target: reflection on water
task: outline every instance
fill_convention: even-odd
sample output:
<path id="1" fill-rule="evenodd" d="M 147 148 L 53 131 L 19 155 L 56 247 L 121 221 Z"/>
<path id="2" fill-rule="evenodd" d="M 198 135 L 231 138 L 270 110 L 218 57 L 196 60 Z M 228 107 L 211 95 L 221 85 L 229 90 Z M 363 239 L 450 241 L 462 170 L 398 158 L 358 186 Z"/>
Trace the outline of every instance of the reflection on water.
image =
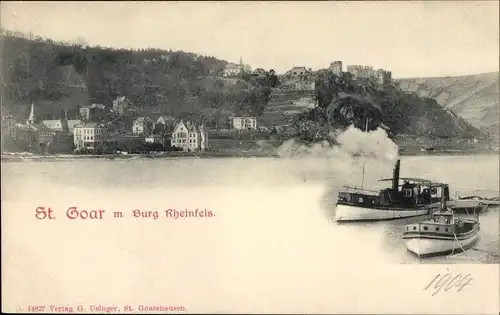
<path id="1" fill-rule="evenodd" d="M 253 159 L 172 159 L 116 161 L 100 160 L 84 160 L 49 162 L 11 163 L 2 165 L 2 200 L 11 220 L 32 220 L 33 210 L 37 205 L 50 205 L 61 211 L 57 223 L 10 231 L 27 247 L 37 252 L 31 240 L 34 232 L 42 242 L 47 229 L 61 233 L 61 237 L 83 243 L 76 235 L 87 235 L 87 241 L 93 242 L 93 252 L 107 253 L 120 250 L 121 256 L 139 254 L 161 262 L 167 259 L 166 254 L 177 257 L 168 264 L 181 264 L 208 258 L 212 263 L 199 268 L 218 268 L 236 277 L 240 269 L 245 269 L 249 281 L 256 275 L 274 277 L 278 269 L 281 273 L 297 272 L 315 265 L 317 271 L 341 264 L 364 263 L 398 263 L 497 262 L 487 252 L 498 253 L 499 219 L 498 208 L 481 216 L 481 238 L 476 247 L 485 251 L 471 251 L 458 255 L 421 260 L 405 250 L 401 237 L 403 225 L 423 219 L 415 218 L 385 222 L 336 224 L 332 219 L 338 188 L 343 185 L 359 185 L 361 181 L 361 161 L 327 158 L 317 159 L 288 159 L 257 158 Z M 450 184 L 452 193 L 454 189 L 499 190 L 499 165 L 497 156 L 436 157 L 404 157 L 401 163 L 401 176 L 421 177 Z M 174 221 L 163 218 L 142 220 L 130 218 L 130 210 L 163 210 L 168 208 L 211 208 L 216 214 L 215 218 Z M 66 222 L 62 211 L 73 204 L 83 208 L 103 208 L 109 211 L 123 211 L 128 217 L 115 222 Z M 367 161 L 364 188 L 381 188 L 377 179 L 391 176 L 393 164 Z M 51 238 L 46 240 L 53 250 L 69 250 L 67 242 Z M 161 244 L 164 252 L 147 251 L 142 244 Z M 91 236 L 102 232 L 110 235 L 110 240 L 100 241 Z"/>

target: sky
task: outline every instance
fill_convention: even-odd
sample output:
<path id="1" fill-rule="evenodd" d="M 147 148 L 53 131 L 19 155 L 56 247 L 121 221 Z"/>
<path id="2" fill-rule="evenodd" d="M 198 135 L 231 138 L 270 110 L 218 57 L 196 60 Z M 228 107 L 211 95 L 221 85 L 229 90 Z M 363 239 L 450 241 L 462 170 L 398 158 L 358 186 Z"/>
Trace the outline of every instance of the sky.
<path id="1" fill-rule="evenodd" d="M 240 57 L 254 68 L 274 69 L 280 74 L 295 66 L 305 66 L 314 70 L 328 67 L 331 61 L 340 60 L 345 64 L 360 64 L 391 70 L 394 78 L 450 76 L 499 71 L 499 1 L 391 2 L 221 2 L 16 2 L 3 1 L 1 5 L 1 24 L 4 29 L 25 32 L 57 40 L 70 41 L 82 36 L 90 45 L 121 48 L 155 48 L 179 50 L 212 56 L 232 62 L 239 62 Z"/>

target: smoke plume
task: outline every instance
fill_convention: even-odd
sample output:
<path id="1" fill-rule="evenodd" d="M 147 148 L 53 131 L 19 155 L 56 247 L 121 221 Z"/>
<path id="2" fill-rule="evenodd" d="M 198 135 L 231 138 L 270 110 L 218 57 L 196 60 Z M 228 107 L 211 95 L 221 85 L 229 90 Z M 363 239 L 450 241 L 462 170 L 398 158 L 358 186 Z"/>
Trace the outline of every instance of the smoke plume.
<path id="1" fill-rule="evenodd" d="M 360 187 L 366 184 L 365 188 L 373 182 L 374 178 L 389 177 L 392 168 L 398 157 L 398 147 L 388 136 L 385 130 L 381 128 L 368 132 L 364 132 L 352 126 L 343 131 L 337 131 L 329 135 L 335 144 L 326 140 L 309 145 L 300 143 L 294 139 L 286 141 L 276 150 L 280 157 L 285 158 L 300 159 L 304 160 L 302 172 L 299 172 L 304 180 L 315 179 L 320 181 L 325 187 L 321 205 L 329 217 L 333 215 L 334 208 L 339 188 L 345 185 Z M 366 173 L 362 172 L 366 166 Z"/>

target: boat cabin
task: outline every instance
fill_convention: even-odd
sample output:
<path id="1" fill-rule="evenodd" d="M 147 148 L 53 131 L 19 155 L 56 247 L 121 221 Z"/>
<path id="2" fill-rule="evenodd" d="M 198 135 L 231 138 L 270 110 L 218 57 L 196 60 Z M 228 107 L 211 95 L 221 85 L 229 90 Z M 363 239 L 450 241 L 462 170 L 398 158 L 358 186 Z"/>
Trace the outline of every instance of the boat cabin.
<path id="1" fill-rule="evenodd" d="M 414 178 L 391 178 L 389 179 L 382 179 L 379 181 L 392 181 L 393 183 L 392 187 L 381 190 L 379 194 L 380 204 L 386 204 L 397 203 L 408 206 L 413 205 L 425 205 L 440 202 L 444 196 L 446 201 L 450 200 L 449 191 L 449 187 L 447 184 L 439 183 L 435 183 L 429 180 Z"/>
<path id="2" fill-rule="evenodd" d="M 466 233 L 472 230 L 477 226 L 478 218 L 457 216 L 453 211 L 446 211 L 442 212 L 436 212 L 432 214 L 430 219 L 417 224 L 410 224 L 405 226 L 404 233 L 424 233 L 444 235 L 448 236 L 450 235 Z"/>
<path id="3" fill-rule="evenodd" d="M 361 206 L 377 206 L 382 207 L 386 206 L 397 207 L 419 207 L 432 204 L 450 200 L 449 191 L 449 185 L 441 183 L 435 183 L 429 180 L 416 178 L 400 178 L 399 174 L 400 164 L 400 160 L 397 160 L 392 178 L 378 180 L 381 182 L 388 181 L 392 182 L 392 187 L 380 190 L 376 192 L 346 187 L 352 191 L 347 190 L 339 192 L 338 203 Z"/>

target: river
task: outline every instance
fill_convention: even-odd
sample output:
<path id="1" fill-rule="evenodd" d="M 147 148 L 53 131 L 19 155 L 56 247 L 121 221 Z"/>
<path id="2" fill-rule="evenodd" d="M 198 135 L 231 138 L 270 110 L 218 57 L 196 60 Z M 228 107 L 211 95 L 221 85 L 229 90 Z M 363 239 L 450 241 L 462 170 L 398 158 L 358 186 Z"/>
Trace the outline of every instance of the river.
<path id="1" fill-rule="evenodd" d="M 47 229 L 60 229 L 61 237 L 72 238 L 74 233 L 87 234 L 89 239 L 101 229 L 108 230 L 118 247 L 127 245 L 140 251 L 139 243 L 162 242 L 168 252 L 182 251 L 183 241 L 190 245 L 192 255 L 199 251 L 213 253 L 236 261 L 254 258 L 267 261 L 272 256 L 277 265 L 303 255 L 325 263 L 332 261 L 348 263 L 352 260 L 367 259 L 373 262 L 388 263 L 444 263 L 453 262 L 482 263 L 495 262 L 487 252 L 498 253 L 499 221 L 498 208 L 481 215 L 481 238 L 476 248 L 487 251 L 471 251 L 451 257 L 420 259 L 405 250 L 401 237 L 402 226 L 422 218 L 386 222 L 337 224 L 332 219 L 337 191 L 341 185 L 360 185 L 362 178 L 360 161 L 322 158 L 279 159 L 275 158 L 219 159 L 202 159 L 183 158 L 174 159 L 114 161 L 102 160 L 79 160 L 71 161 L 10 163 L 2 165 L 2 201 L 11 220 L 34 220 L 34 209 L 39 205 L 50 206 L 61 213 L 53 225 L 39 224 L 34 231 L 15 230 L 17 237 L 29 239 L 32 232 L 43 236 Z M 430 156 L 402 157 L 401 176 L 421 177 L 450 184 L 452 193 L 461 189 L 499 191 L 499 165 L 497 156 Z M 104 221 L 65 222 L 64 211 L 70 206 L 77 206 L 83 209 L 106 209 L 109 215 Z M 367 161 L 365 169 L 364 188 L 380 188 L 376 179 L 392 176 L 392 164 Z M 216 215 L 212 218 L 168 220 L 162 211 L 169 208 L 182 209 L 209 209 Z M 136 219 L 131 215 L 134 209 L 160 211 L 159 218 Z M 110 214 L 115 211 L 123 211 L 124 219 L 113 219 Z M 189 235 L 203 238 L 198 244 L 185 238 Z M 131 244 L 127 240 L 124 230 L 129 230 L 135 241 Z M 52 240 L 54 248 L 65 246 Z"/>
<path id="2" fill-rule="evenodd" d="M 459 263 L 463 264 L 498 263 L 499 209 L 481 215 L 481 238 L 475 249 L 454 256 L 420 259 L 406 251 L 401 239 L 403 225 L 420 219 L 371 223 L 336 224 L 332 219 L 338 186 L 360 184 L 362 180 L 361 161 L 338 157 L 332 158 L 233 158 L 213 159 L 179 158 L 175 159 L 91 160 L 2 163 L 2 244 L 5 282 L 17 285 L 8 301 L 23 305 L 23 294 L 40 303 L 79 303 L 85 301 L 96 303 L 165 303 L 185 305 L 191 312 L 240 310 L 261 312 L 265 310 L 331 312 L 331 294 L 345 295 L 345 311 L 352 309 L 359 292 L 350 279 L 368 274 L 360 270 L 398 265 Z M 418 156 L 401 158 L 401 176 L 422 177 L 451 184 L 451 193 L 456 189 L 495 190 L 498 196 L 499 182 L 499 161 L 497 156 Z M 391 176 L 394 163 L 366 160 L 364 187 L 377 187 L 377 179 Z M 163 209 L 210 209 L 214 217 L 167 219 Z M 65 215 L 67 208 L 106 210 L 102 220 L 70 220 Z M 51 207 L 56 220 L 36 220 L 35 211 L 38 206 Z M 159 212 L 158 218 L 133 218 L 134 209 Z M 114 218 L 114 212 L 123 211 L 123 218 Z M 345 289 L 335 289 L 337 281 Z"/>

